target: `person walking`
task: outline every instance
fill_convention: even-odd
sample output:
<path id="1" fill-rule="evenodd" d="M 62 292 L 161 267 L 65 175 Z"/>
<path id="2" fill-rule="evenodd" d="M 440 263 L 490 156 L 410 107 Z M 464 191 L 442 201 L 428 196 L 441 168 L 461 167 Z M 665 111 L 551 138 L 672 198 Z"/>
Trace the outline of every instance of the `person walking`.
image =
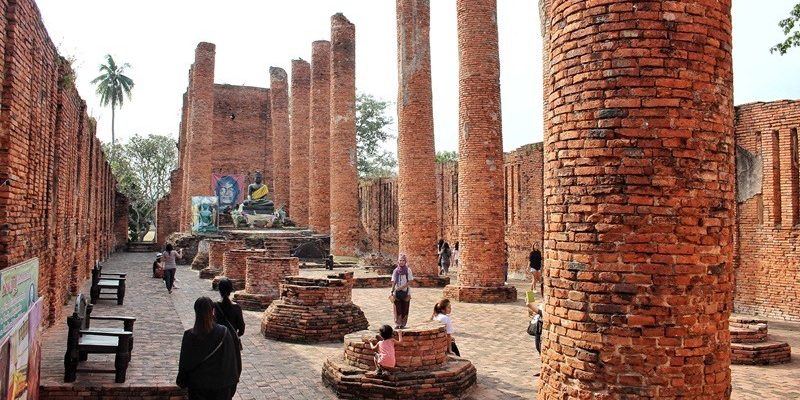
<path id="1" fill-rule="evenodd" d="M 448 315 L 452 312 L 450 301 L 449 299 L 442 299 L 434 305 L 433 313 L 430 319 L 443 323 L 445 326 L 449 342 L 448 348 L 448 352 L 452 353 L 460 357 L 460 352 L 453 337 L 454 329 L 451 317 Z"/>
<path id="2" fill-rule="evenodd" d="M 183 253 L 182 249 L 175 251 L 172 244 L 167 244 L 164 253 L 161 254 L 164 261 L 164 279 L 168 293 L 172 293 L 174 283 L 176 274 L 176 260 L 183 257 Z"/>
<path id="3" fill-rule="evenodd" d="M 449 244 L 445 242 L 442 248 L 439 258 L 440 271 L 440 275 L 448 275 L 450 263 L 451 263 L 451 252 Z"/>
<path id="4" fill-rule="evenodd" d="M 439 239 L 438 243 L 437 244 L 437 265 L 441 272 L 441 253 L 445 242 L 443 239 Z"/>
<path id="5" fill-rule="evenodd" d="M 407 258 L 405 254 L 400 254 L 398 258 L 398 265 L 394 270 L 391 277 L 392 285 L 390 298 L 394 304 L 394 309 L 395 329 L 400 329 L 405 328 L 407 323 L 411 297 L 410 290 L 410 283 L 413 279 L 413 275 L 411 269 L 407 264 Z"/>
<path id="6" fill-rule="evenodd" d="M 456 241 L 454 246 L 453 253 L 453 257 L 454 265 L 457 269 L 459 267 L 459 263 L 460 249 L 459 241 Z"/>
<path id="7" fill-rule="evenodd" d="M 227 328 L 214 322 L 214 303 L 209 297 L 200 297 L 194 302 L 195 320 L 193 328 L 185 331 L 182 340 L 176 384 L 182 388 L 188 388 L 188 400 L 231 400 L 241 371 L 237 365 L 234 339 Z"/>
<path id="8" fill-rule="evenodd" d="M 240 372 L 242 367 L 241 352 L 243 348 L 240 337 L 245 333 L 245 324 L 241 307 L 230 300 L 230 296 L 234 288 L 232 282 L 227 278 L 222 278 L 218 283 L 218 290 L 222 299 L 216 302 L 214 311 L 216 323 L 227 327 L 235 342 L 237 363 Z M 234 385 L 231 394 L 235 394 L 236 390 L 236 385 Z"/>
<path id="9" fill-rule="evenodd" d="M 540 292 L 543 296 L 543 282 L 541 274 L 542 262 L 542 256 L 539 250 L 534 246 L 529 256 L 529 265 L 532 278 L 530 290 L 535 292 L 536 284 L 539 281 Z"/>

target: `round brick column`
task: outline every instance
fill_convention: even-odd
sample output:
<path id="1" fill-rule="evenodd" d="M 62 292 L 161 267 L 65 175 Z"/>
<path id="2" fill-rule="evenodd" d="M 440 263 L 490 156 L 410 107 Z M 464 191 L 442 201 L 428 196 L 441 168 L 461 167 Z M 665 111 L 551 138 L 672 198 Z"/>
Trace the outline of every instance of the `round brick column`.
<path id="1" fill-rule="evenodd" d="M 290 202 L 291 208 L 289 212 L 293 221 L 301 226 L 308 226 L 309 168 L 309 127 L 310 105 L 310 64 L 302 59 L 292 60 L 290 111 L 291 109 L 290 166 Z"/>
<path id="2" fill-rule="evenodd" d="M 731 389 L 729 317 L 732 305 L 732 270 L 735 178 L 732 91 L 731 36 L 731 0 L 647 2 L 562 0 L 549 2 L 545 27 L 550 35 L 549 57 L 551 69 L 545 142 L 545 204 L 548 220 L 545 229 L 545 318 L 539 399 L 588 398 L 729 398 Z"/>
<path id="3" fill-rule="evenodd" d="M 243 240 L 217 240 L 213 239 L 208 241 L 209 245 L 209 266 L 200 271 L 200 278 L 209 279 L 219 275 L 223 269 L 223 256 L 226 251 L 234 249 L 245 249 L 245 244 Z"/>
<path id="4" fill-rule="evenodd" d="M 311 76 L 311 99 L 309 167 L 309 227 L 321 233 L 330 233 L 330 85 L 330 57 L 331 45 L 329 41 L 320 40 L 312 43 Z"/>
<path id="5" fill-rule="evenodd" d="M 246 257 L 246 275 L 244 291 L 239 291 L 234 294 L 234 299 L 243 309 L 255 311 L 264 311 L 272 302 L 280 297 L 280 283 L 286 277 L 299 275 L 299 259 L 295 257 L 275 257 L 258 255 Z"/>
<path id="6" fill-rule="evenodd" d="M 355 256 L 357 243 L 359 238 L 358 181 L 356 165 L 355 89 L 355 27 L 343 14 L 335 14 L 331 19 L 331 100 L 330 123 L 330 218 L 331 254 L 339 256 Z"/>
<path id="7" fill-rule="evenodd" d="M 498 37 L 496 15 L 496 0 L 457 0 L 457 12 L 459 55 L 459 127 L 458 204 L 460 252 L 458 284 L 447 286 L 444 291 L 445 297 L 465 302 L 504 302 L 516 300 L 516 289 L 512 286 L 506 286 L 503 267 L 504 259 L 504 198 L 502 133 L 501 126 Z"/>
<path id="8" fill-rule="evenodd" d="M 179 228 L 190 233 L 192 220 L 191 197 L 196 196 L 206 196 L 210 193 L 208 184 L 213 162 L 213 133 L 212 133 L 214 101 L 215 45 L 211 43 L 200 42 L 195 51 L 195 60 L 190 71 L 190 79 L 189 88 L 191 101 L 189 105 L 188 134 L 191 139 L 186 143 L 187 167 L 184 186 L 185 196 L 182 198 L 186 201 L 180 205 L 185 216 L 181 219 L 186 223 Z"/>
<path id="9" fill-rule="evenodd" d="M 414 275 L 422 278 L 438 276 L 435 247 L 437 235 L 436 216 L 436 200 L 435 161 L 430 58 L 430 8 L 428 0 L 397 0 L 399 86 L 397 103 L 398 119 L 398 156 L 399 174 L 398 178 L 399 252 L 407 255 L 409 264 L 414 267 Z"/>
<path id="10" fill-rule="evenodd" d="M 266 250 L 260 249 L 232 249 L 225 252 L 223 256 L 223 268 L 222 275 L 214 279 L 212 283 L 212 288 L 216 289 L 219 280 L 223 278 L 228 278 L 233 283 L 235 290 L 240 290 L 244 289 L 246 276 L 246 258 L 252 256 L 266 256 Z"/>
<path id="11" fill-rule="evenodd" d="M 282 207 L 289 213 L 290 171 L 290 133 L 288 87 L 288 78 L 285 70 L 278 67 L 270 67 L 270 99 L 272 134 L 273 160 L 273 187 L 268 188 L 271 192 L 276 209 Z"/>

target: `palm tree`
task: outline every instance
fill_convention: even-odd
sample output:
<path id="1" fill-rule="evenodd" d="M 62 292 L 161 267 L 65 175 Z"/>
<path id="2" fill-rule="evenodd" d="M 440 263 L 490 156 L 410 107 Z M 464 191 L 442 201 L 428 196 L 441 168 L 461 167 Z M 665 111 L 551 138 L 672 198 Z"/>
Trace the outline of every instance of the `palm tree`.
<path id="1" fill-rule="evenodd" d="M 107 106 L 110 102 L 112 109 L 112 144 L 114 144 L 115 138 L 114 129 L 115 109 L 122 106 L 125 94 L 130 101 L 131 95 L 131 90 L 134 85 L 134 81 L 124 74 L 125 69 L 131 66 L 126 63 L 120 66 L 116 64 L 111 55 L 106 55 L 106 64 L 99 64 L 99 71 L 102 73 L 90 82 L 97 85 L 96 93 L 101 97 L 100 102 L 102 106 Z"/>

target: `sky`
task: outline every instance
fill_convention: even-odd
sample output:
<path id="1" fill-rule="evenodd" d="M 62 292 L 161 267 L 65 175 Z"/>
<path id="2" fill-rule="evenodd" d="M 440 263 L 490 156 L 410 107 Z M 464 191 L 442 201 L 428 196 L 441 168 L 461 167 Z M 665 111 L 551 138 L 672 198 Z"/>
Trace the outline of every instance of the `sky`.
<path id="1" fill-rule="evenodd" d="M 309 61 L 312 41 L 330 38 L 330 16 L 340 11 L 356 25 L 356 84 L 358 90 L 392 102 L 396 101 L 397 75 L 395 0 L 297 0 L 289 1 L 229 0 L 224 2 L 205 0 L 143 0 L 122 2 L 118 0 L 37 0 L 46 28 L 61 54 L 74 59 L 78 90 L 87 103 L 89 114 L 98 119 L 98 135 L 103 142 L 111 141 L 111 111 L 101 106 L 90 82 L 98 73 L 97 69 L 106 54 L 111 54 L 117 62 L 132 64 L 127 73 L 136 83 L 131 97 L 116 114 L 116 138 L 122 140 L 135 134 L 164 134 L 177 138 L 183 94 L 188 83 L 188 73 L 197 43 L 204 41 L 216 43 L 215 83 L 268 87 L 269 83 L 268 67 L 277 66 L 290 71 L 290 61 L 299 57 Z M 498 0 L 498 19 L 500 50 L 503 139 L 505 151 L 542 140 L 542 47 L 537 0 Z M 800 99 L 800 47 L 783 56 L 770 54 L 768 49 L 783 37 L 777 22 L 787 16 L 795 0 L 733 0 L 734 104 L 785 99 Z M 437 151 L 458 149 L 458 62 L 455 0 L 431 0 L 431 50 L 435 141 Z M 393 151 L 397 145 L 392 141 L 385 146 Z M 393 107 L 390 114 L 397 119 Z"/>

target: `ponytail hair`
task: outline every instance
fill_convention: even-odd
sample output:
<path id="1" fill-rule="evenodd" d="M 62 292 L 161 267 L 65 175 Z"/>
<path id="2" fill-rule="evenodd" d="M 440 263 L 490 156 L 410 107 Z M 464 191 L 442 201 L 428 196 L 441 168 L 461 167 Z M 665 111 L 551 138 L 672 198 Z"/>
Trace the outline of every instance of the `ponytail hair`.
<path id="1" fill-rule="evenodd" d="M 442 299 L 434 305 L 433 312 L 431 317 L 431 321 L 432 320 L 439 314 L 443 313 L 446 308 L 450 305 L 450 300 L 445 298 L 446 299 Z"/>

